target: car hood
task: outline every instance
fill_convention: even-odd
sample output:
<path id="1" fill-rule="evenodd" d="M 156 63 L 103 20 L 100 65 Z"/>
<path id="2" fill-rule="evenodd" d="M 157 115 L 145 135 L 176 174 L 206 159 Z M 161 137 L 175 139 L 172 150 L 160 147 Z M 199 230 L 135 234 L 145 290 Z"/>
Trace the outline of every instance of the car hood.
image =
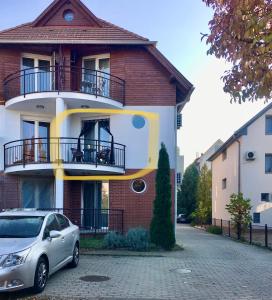
<path id="1" fill-rule="evenodd" d="M 22 251 L 30 247 L 35 243 L 37 238 L 0 238 L 0 255 L 2 255 L 14 253 Z"/>

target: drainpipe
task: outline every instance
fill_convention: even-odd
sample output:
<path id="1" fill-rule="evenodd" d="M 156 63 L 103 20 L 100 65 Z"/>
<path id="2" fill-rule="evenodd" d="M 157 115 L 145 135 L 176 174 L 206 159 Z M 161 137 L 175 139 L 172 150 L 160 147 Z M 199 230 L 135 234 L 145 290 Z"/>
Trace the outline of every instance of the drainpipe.
<path id="1" fill-rule="evenodd" d="M 241 144 L 239 140 L 237 138 L 236 142 L 238 143 L 238 193 L 242 192 L 241 191 Z"/>

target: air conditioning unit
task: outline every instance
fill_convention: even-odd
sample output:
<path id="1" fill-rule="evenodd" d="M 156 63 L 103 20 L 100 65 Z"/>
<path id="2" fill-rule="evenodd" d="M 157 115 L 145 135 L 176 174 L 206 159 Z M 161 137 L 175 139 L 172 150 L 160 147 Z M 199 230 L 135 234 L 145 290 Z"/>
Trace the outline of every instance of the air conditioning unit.
<path id="1" fill-rule="evenodd" d="M 247 153 L 246 151 L 246 160 L 251 161 L 256 159 L 256 153 L 252 151 L 248 151 Z"/>

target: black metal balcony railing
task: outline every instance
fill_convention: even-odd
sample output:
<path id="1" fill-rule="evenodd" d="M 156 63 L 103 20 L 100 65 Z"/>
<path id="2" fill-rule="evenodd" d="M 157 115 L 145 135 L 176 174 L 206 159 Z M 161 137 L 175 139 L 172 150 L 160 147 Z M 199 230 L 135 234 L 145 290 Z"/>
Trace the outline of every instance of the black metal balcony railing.
<path id="1" fill-rule="evenodd" d="M 84 164 L 97 166 L 100 165 L 116 167 L 125 169 L 125 145 L 117 143 L 112 143 L 107 141 L 83 139 L 78 140 L 77 138 L 35 138 L 31 139 L 26 139 L 13 141 L 4 145 L 4 164 L 5 168 L 18 165 L 37 164 L 55 163 L 72 164 Z"/>
<path id="2" fill-rule="evenodd" d="M 76 225 L 79 226 L 81 234 L 104 234 L 110 231 L 118 232 L 122 234 L 124 231 L 124 211 L 120 209 L 84 209 L 86 208 L 78 209 L 55 208 L 53 209 L 40 209 L 42 210 L 46 210 L 63 213 L 66 216 Z"/>
<path id="3" fill-rule="evenodd" d="M 5 101 L 21 95 L 25 96 L 28 94 L 46 92 L 79 92 L 92 95 L 104 97 L 124 103 L 125 97 L 125 81 L 118 77 L 101 71 L 94 70 L 72 66 L 51 66 L 47 68 L 28 68 L 9 75 L 4 80 L 4 93 Z"/>

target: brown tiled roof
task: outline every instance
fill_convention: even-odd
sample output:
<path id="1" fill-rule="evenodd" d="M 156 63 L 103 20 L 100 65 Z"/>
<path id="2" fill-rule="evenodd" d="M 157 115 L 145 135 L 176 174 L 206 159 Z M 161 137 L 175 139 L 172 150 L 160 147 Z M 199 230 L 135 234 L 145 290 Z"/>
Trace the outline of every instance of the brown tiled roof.
<path id="1" fill-rule="evenodd" d="M 59 26 L 54 26 L 32 27 L 32 23 L 29 23 L 6 30 L 0 32 L 0 41 L 10 42 L 21 41 L 31 42 L 54 41 L 58 42 L 69 41 L 72 43 L 83 41 L 88 41 L 92 42 L 97 41 L 128 41 L 148 42 L 148 40 L 135 34 L 116 26 L 102 20 L 103 27 L 95 27 L 81 26 L 77 27 Z"/>

